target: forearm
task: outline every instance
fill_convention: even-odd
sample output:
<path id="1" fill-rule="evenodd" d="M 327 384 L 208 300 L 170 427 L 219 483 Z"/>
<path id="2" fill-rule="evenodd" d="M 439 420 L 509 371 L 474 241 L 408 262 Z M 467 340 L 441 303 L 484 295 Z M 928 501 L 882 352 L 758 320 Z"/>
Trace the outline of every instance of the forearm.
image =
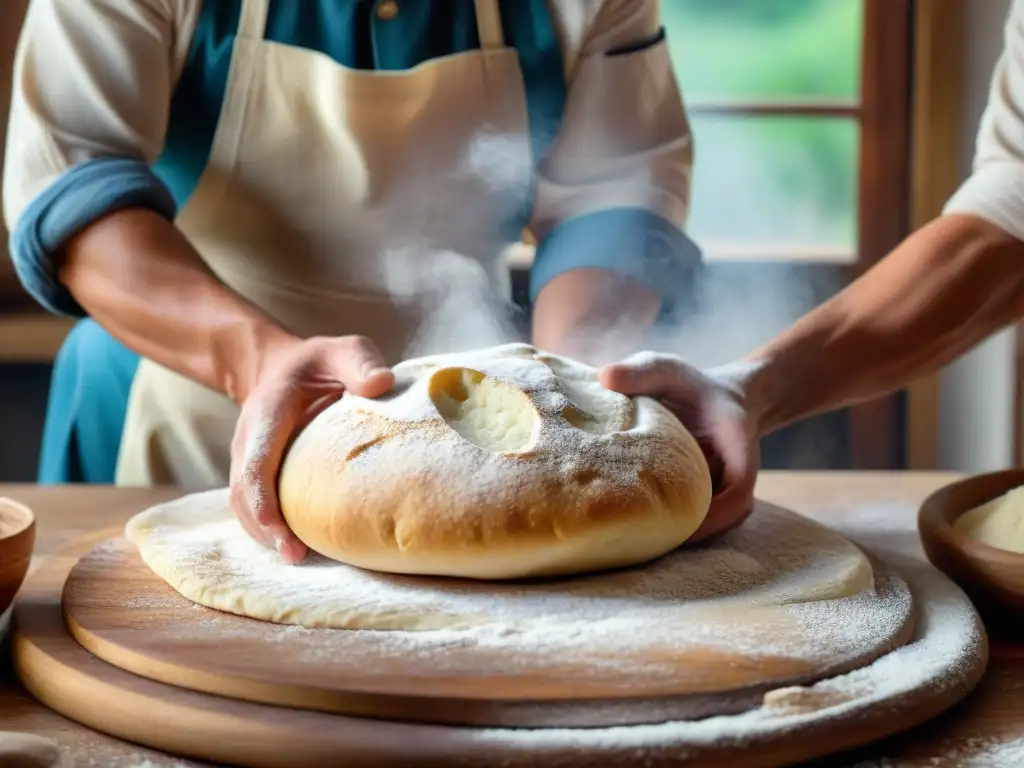
<path id="1" fill-rule="evenodd" d="M 212 273 L 186 239 L 168 220 L 145 209 L 130 209 L 102 218 L 67 243 L 62 252 L 58 275 L 78 303 L 119 340 L 142 355 L 241 402 L 252 387 L 261 359 L 269 350 L 293 342 L 293 338 L 259 310 L 229 289 Z"/>
<path id="2" fill-rule="evenodd" d="M 888 394 L 925 375 L 937 371 L 988 336 L 1024 314 L 1024 244 L 994 226 L 971 216 L 950 216 L 934 221 L 907 239 L 895 251 L 836 296 L 812 312 L 748 358 L 747 402 L 763 435 L 803 418 Z"/>
<path id="3" fill-rule="evenodd" d="M 657 295 L 638 282 L 609 270 L 595 269 L 574 269 L 556 277 L 546 284 L 537 297 L 533 310 L 533 342 L 537 347 L 556 354 L 562 354 L 598 366 L 619 359 L 637 350 L 643 343 L 659 314 L 661 302 Z"/>

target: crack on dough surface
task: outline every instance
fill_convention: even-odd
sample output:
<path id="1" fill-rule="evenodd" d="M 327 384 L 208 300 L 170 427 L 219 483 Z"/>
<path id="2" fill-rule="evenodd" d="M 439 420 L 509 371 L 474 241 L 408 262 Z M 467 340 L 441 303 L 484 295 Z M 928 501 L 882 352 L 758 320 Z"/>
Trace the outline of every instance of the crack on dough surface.
<path id="1" fill-rule="evenodd" d="M 488 451 L 514 453 L 529 449 L 536 439 L 540 416 L 527 396 L 522 392 L 477 370 L 460 367 L 443 368 L 432 375 L 429 384 L 429 396 L 446 424 L 467 441 Z"/>

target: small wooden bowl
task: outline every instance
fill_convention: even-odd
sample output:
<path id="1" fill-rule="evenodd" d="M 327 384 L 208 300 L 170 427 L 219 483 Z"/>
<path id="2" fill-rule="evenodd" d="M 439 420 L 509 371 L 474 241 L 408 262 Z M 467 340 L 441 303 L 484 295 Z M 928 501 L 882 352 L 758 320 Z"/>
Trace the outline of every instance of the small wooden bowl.
<path id="1" fill-rule="evenodd" d="M 922 504 L 918 518 L 918 528 L 926 555 L 932 564 L 952 579 L 967 593 L 990 626 L 1018 634 L 1024 627 L 1024 555 L 996 548 L 971 539 L 953 529 L 954 522 L 963 514 L 1024 484 L 1024 470 L 1013 469 L 969 477 L 944 487 L 930 495 Z"/>
<path id="2" fill-rule="evenodd" d="M 34 515 L 28 507 L 8 498 L 0 497 L 0 615 L 10 606 L 28 571 L 34 547 L 36 530 Z"/>

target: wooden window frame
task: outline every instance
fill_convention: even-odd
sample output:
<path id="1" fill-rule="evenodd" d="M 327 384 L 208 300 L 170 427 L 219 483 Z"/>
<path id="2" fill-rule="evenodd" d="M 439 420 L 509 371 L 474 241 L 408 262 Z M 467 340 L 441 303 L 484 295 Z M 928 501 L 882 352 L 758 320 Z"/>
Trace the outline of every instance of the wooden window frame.
<path id="1" fill-rule="evenodd" d="M 912 0 L 863 0 L 860 94 L 857 99 L 814 98 L 728 101 L 688 100 L 688 112 L 693 116 L 729 116 L 746 117 L 791 116 L 817 118 L 843 117 L 853 119 L 858 127 L 859 147 L 856 243 L 852 253 L 843 246 L 769 243 L 767 249 L 729 245 L 721 253 L 714 240 L 706 244 L 708 261 L 794 262 L 802 264 L 841 265 L 859 271 L 873 263 L 898 243 L 906 233 L 907 215 L 908 144 L 910 112 L 910 52 Z"/>
<path id="2" fill-rule="evenodd" d="M 747 264 L 783 263 L 812 283 L 850 281 L 865 271 L 900 243 L 909 231 L 911 85 L 916 5 L 914 0 L 863 0 L 860 99 L 852 101 L 810 100 L 719 105 L 694 102 L 688 108 L 692 114 L 843 116 L 856 118 L 859 128 L 857 239 L 855 253 L 838 259 L 835 252 L 806 246 L 793 248 L 795 258 L 773 259 L 749 258 Z M 903 396 L 895 394 L 849 408 L 849 469 L 900 469 L 904 464 Z M 708 262 L 715 262 L 714 243 L 709 245 Z"/>
<path id="3" fill-rule="evenodd" d="M 783 244 L 769 243 L 767 249 L 751 247 L 745 255 L 743 245 L 727 247 L 723 259 L 718 259 L 714 240 L 707 245 L 708 260 L 751 261 L 779 261 L 851 266 L 862 270 L 879 259 L 904 237 L 907 230 L 908 204 L 911 48 L 913 0 L 862 0 L 864 13 L 862 38 L 860 94 L 858 99 L 809 98 L 770 100 L 715 101 L 696 99 L 688 101 L 688 112 L 694 116 L 795 116 L 815 118 L 844 117 L 854 119 L 859 129 L 857 240 L 854 254 L 832 244 L 819 247 L 804 244 L 792 246 L 793 257 Z"/>
<path id="4" fill-rule="evenodd" d="M 911 85 L 915 0 L 863 0 L 864 15 L 859 99 L 801 99 L 725 101 L 687 100 L 690 115 L 849 117 L 856 119 L 859 126 L 857 241 L 854 254 L 843 247 L 772 243 L 761 249 L 746 244 L 728 245 L 717 254 L 714 241 L 704 246 L 709 269 L 754 267 L 769 273 L 776 271 L 803 278 L 809 286 L 840 285 L 849 282 L 889 252 L 907 235 L 909 222 Z M 849 468 L 854 469 L 899 469 L 904 463 L 903 396 L 897 394 L 850 408 Z M 517 250 L 510 259 L 514 272 L 518 273 L 519 297 L 523 297 L 532 251 L 530 244 Z"/>
<path id="5" fill-rule="evenodd" d="M 858 247 L 857 260 L 848 271 L 847 279 L 854 279 L 898 245 L 909 231 L 911 88 L 914 18 L 914 0 L 865 0 L 865 13 L 861 92 L 861 153 L 859 178 Z M 901 394 L 894 394 L 850 408 L 850 469 L 899 469 L 904 466 L 905 438 L 903 423 L 904 400 Z"/>
<path id="6" fill-rule="evenodd" d="M 963 56 L 951 56 L 950 52 L 963 50 L 966 22 L 966 0 L 917 0 L 914 5 L 914 47 L 912 89 L 912 169 L 910 179 L 910 227 L 915 230 L 940 215 L 944 205 L 960 183 L 959 153 L 961 136 L 965 65 Z M 908 388 L 906 402 L 906 468 L 910 470 L 933 470 L 938 468 L 939 418 L 939 374 L 921 379 Z M 1018 349 L 1018 387 L 1022 380 L 1021 371 L 1024 366 L 1024 350 Z M 1020 392 L 1015 401 L 1020 409 L 1024 392 Z M 1018 409 L 1016 424 L 1024 423 Z M 1014 451 L 1019 451 L 1021 441 L 1018 437 Z"/>
<path id="7" fill-rule="evenodd" d="M 857 259 L 846 272 L 851 278 L 870 267 L 898 244 L 907 233 L 936 218 L 960 182 L 959 152 L 964 72 L 964 58 L 948 54 L 962 49 L 967 20 L 965 0 L 865 0 L 860 111 L 860 161 Z M 903 398 L 892 396 L 851 408 L 851 469 L 900 468 L 929 471 L 938 467 L 939 417 L 938 374 L 911 384 Z M 1024 467 L 1024 325 L 1020 323 L 1017 334 L 1014 465 Z M 821 102 L 811 105 L 805 101 L 784 104 L 779 114 L 835 116 L 858 113 L 857 103 Z M 798 265 L 838 261 L 835 254 L 817 253 L 803 245 L 784 259 Z M 764 104 L 750 104 L 746 110 L 727 104 L 732 114 L 768 114 Z M 905 421 L 901 439 L 900 421 Z"/>

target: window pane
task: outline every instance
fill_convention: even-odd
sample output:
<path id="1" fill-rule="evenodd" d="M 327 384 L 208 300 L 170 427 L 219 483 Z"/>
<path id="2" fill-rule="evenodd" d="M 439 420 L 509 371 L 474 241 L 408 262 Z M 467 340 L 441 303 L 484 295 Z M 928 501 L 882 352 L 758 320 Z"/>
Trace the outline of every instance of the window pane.
<path id="1" fill-rule="evenodd" d="M 736 252 L 746 250 L 753 256 L 797 245 L 796 251 L 814 250 L 856 252 L 858 138 L 859 128 L 853 119 L 810 117 L 743 117 L 710 115 L 691 118 L 695 140 L 695 161 L 691 213 L 688 231 L 713 257 L 716 251 Z"/>
<path id="2" fill-rule="evenodd" d="M 669 0 L 661 3 L 661 12 L 679 82 L 688 101 L 696 103 L 703 100 L 782 99 L 817 97 L 856 99 L 859 95 L 860 66 L 864 0 Z"/>

